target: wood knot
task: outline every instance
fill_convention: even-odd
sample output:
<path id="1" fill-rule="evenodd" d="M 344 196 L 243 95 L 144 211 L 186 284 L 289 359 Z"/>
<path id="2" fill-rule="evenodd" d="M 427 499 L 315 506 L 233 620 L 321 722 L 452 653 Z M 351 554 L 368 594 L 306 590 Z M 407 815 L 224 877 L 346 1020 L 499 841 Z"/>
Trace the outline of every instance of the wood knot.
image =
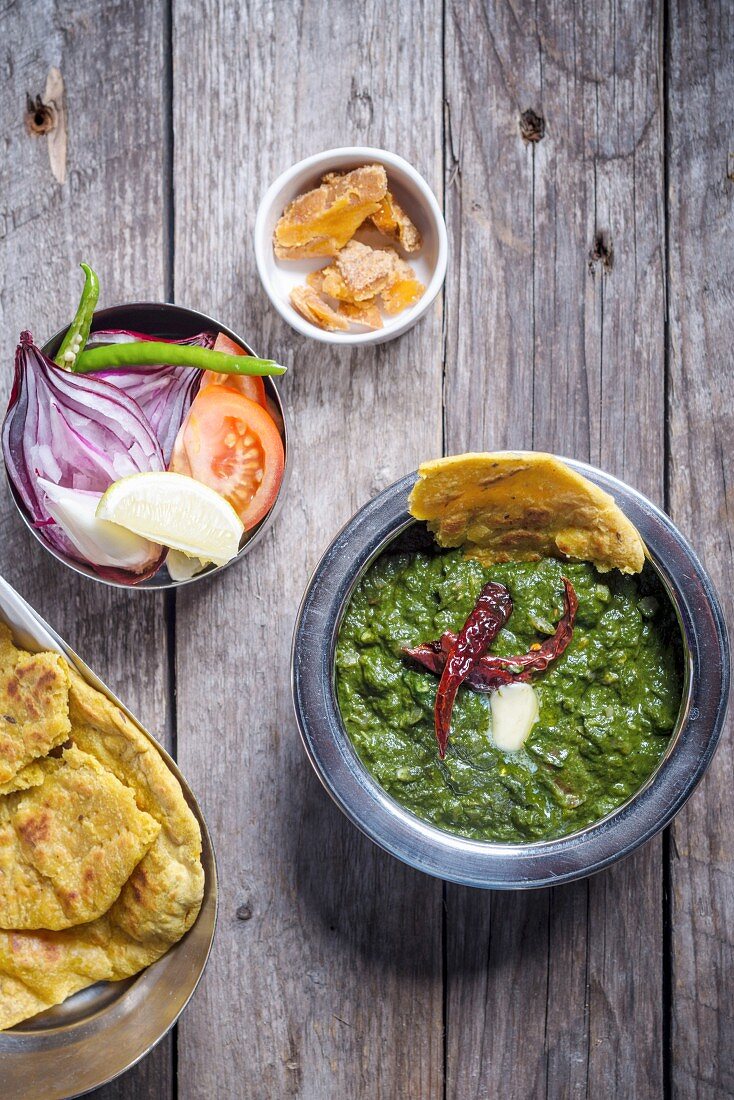
<path id="1" fill-rule="evenodd" d="M 251 919 L 253 914 L 251 905 L 248 903 L 244 903 L 237 908 L 236 913 L 237 920 L 247 921 Z"/>
<path id="2" fill-rule="evenodd" d="M 614 251 L 611 237 L 607 231 L 603 230 L 598 230 L 595 235 L 592 249 L 589 254 L 589 271 L 592 276 L 596 274 L 597 265 L 601 265 L 602 273 L 607 274 L 612 270 L 614 259 Z"/>
<path id="3" fill-rule="evenodd" d="M 358 87 L 356 81 L 353 76 L 351 83 L 350 97 L 347 106 L 347 113 L 350 123 L 357 129 L 365 129 L 371 124 L 374 114 L 374 107 L 372 98 L 369 91 Z"/>
<path id="4" fill-rule="evenodd" d="M 544 118 L 531 109 L 523 111 L 520 117 L 519 124 L 520 132 L 523 139 L 527 142 L 536 143 L 543 139 L 545 132 L 545 122 Z"/>
<path id="5" fill-rule="evenodd" d="M 44 102 L 40 94 L 34 98 L 28 94 L 26 102 L 25 123 L 28 133 L 35 136 L 42 136 L 52 131 L 56 125 L 56 113 L 53 106 Z"/>

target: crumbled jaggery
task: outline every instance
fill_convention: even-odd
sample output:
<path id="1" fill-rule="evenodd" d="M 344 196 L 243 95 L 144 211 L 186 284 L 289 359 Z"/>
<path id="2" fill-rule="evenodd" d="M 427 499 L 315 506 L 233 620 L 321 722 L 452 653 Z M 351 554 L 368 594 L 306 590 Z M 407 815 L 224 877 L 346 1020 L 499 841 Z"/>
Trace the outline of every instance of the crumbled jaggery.
<path id="1" fill-rule="evenodd" d="M 397 242 L 408 253 L 417 252 L 421 247 L 422 241 L 419 231 L 405 212 L 395 199 L 391 192 L 389 190 L 382 200 L 379 208 L 371 217 L 371 221 L 380 232 Z"/>
<path id="2" fill-rule="evenodd" d="M 350 291 L 344 282 L 338 270 L 334 264 L 330 264 L 324 268 L 318 273 L 321 278 L 320 293 L 324 293 L 335 299 L 352 303 L 354 302 Z M 315 286 L 315 280 L 311 285 Z"/>
<path id="3" fill-rule="evenodd" d="M 365 219 L 378 210 L 387 190 L 387 177 L 383 166 L 374 164 L 363 166 L 343 175 L 333 174 L 326 177 L 320 186 L 299 196 L 290 203 L 276 225 L 274 233 L 274 248 L 277 258 L 288 259 L 334 255 L 348 242 Z"/>
<path id="4" fill-rule="evenodd" d="M 393 249 L 376 249 L 352 239 L 336 256 L 333 263 L 323 270 L 324 278 L 323 288 L 325 292 L 339 299 L 355 303 L 374 297 L 395 281 L 399 257 Z"/>
<path id="5" fill-rule="evenodd" d="M 353 322 L 375 330 L 383 327 L 383 323 L 379 308 L 375 299 L 372 299 L 356 303 L 342 301 L 339 306 L 339 312 Z"/>
<path id="6" fill-rule="evenodd" d="M 306 275 L 305 284 L 291 291 L 291 302 L 301 315 L 312 324 L 329 331 L 349 331 L 350 322 L 374 329 L 383 328 L 382 308 L 386 314 L 396 314 L 414 303 L 426 290 L 408 263 L 391 247 L 375 248 L 352 238 L 354 233 L 366 221 L 409 253 L 418 251 L 422 244 L 419 231 L 387 187 L 386 172 L 381 165 L 371 164 L 343 173 L 330 173 L 324 176 L 320 186 L 296 198 L 287 208 L 276 226 L 273 239 L 276 256 L 280 259 L 297 259 L 321 256 L 334 257 L 327 266 Z"/>
<path id="7" fill-rule="evenodd" d="M 400 260 L 397 267 L 395 281 L 381 293 L 381 299 L 386 313 L 390 315 L 396 314 L 411 305 L 421 297 L 425 290 L 424 286 L 416 277 L 411 267 L 404 261 Z"/>
<path id="8" fill-rule="evenodd" d="M 308 273 L 306 277 L 306 284 L 310 287 L 319 295 L 323 293 L 324 275 L 325 268 Z"/>
<path id="9" fill-rule="evenodd" d="M 292 289 L 290 297 L 294 307 L 308 322 L 328 331 L 347 331 L 350 327 L 347 319 L 336 312 L 309 286 L 299 286 Z"/>

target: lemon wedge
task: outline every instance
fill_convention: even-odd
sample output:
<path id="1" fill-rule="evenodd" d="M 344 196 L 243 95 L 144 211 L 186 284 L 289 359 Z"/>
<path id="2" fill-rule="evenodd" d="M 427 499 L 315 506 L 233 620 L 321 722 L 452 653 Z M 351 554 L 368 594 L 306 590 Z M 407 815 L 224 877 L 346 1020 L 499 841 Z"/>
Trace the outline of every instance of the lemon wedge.
<path id="1" fill-rule="evenodd" d="M 244 527 L 232 506 L 213 489 L 185 475 L 163 471 L 139 473 L 127 476 L 112 484 L 101 497 L 96 512 L 97 518 L 115 523 L 144 538 L 197 558 L 219 565 L 225 564 L 237 554 Z"/>

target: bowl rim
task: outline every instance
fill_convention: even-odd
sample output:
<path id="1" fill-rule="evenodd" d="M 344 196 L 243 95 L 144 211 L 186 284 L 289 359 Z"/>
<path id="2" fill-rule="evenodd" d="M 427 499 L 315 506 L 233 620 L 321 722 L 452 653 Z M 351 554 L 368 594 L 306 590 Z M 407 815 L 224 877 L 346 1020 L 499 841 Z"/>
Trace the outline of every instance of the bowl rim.
<path id="1" fill-rule="evenodd" d="M 561 459 L 613 496 L 644 537 L 650 562 L 659 574 L 677 613 L 683 641 L 685 681 L 677 724 L 661 762 L 642 787 L 616 810 L 584 829 L 557 839 L 515 845 L 469 839 L 441 830 L 417 817 L 390 797 L 362 764 L 344 728 L 334 691 L 334 655 L 340 622 L 356 584 L 373 561 L 400 532 L 415 522 L 407 511 L 407 495 L 417 478 L 415 471 L 394 483 L 355 513 L 330 544 L 313 573 L 303 597 L 295 624 L 291 657 L 291 684 L 296 721 L 306 752 L 323 785 L 346 816 L 376 844 L 411 866 L 439 878 L 471 886 L 496 889 L 525 889 L 554 885 L 588 876 L 632 852 L 669 823 L 699 783 L 718 744 L 729 693 L 729 647 L 722 610 L 712 583 L 692 548 L 670 519 L 642 494 L 608 474 L 578 460 Z"/>
<path id="2" fill-rule="evenodd" d="M 287 491 L 291 467 L 289 459 L 291 427 L 289 417 L 284 401 L 272 377 L 262 378 L 270 397 L 275 401 L 283 421 L 284 472 L 280 487 L 273 506 L 235 556 L 223 566 L 209 567 L 189 578 L 183 580 L 165 579 L 165 561 L 152 577 L 138 583 L 128 584 L 98 575 L 92 567 L 69 557 L 47 544 L 26 513 L 25 507 L 9 477 L 6 468 L 5 475 L 11 498 L 25 526 L 44 550 L 59 562 L 82 577 L 112 588 L 147 591 L 167 591 L 181 588 L 214 577 L 242 560 L 261 539 L 279 514 Z M 170 302 L 138 301 L 107 306 L 94 312 L 91 332 L 98 331 L 106 325 L 98 323 L 119 320 L 120 315 L 132 310 L 159 311 L 171 311 L 206 328 L 210 327 L 223 333 L 251 354 L 256 354 L 248 342 L 227 325 L 193 308 Z M 41 349 L 46 356 L 67 332 L 67 325 L 44 342 Z"/>
<path id="3" fill-rule="evenodd" d="M 335 346 L 350 347 L 375 345 L 395 339 L 413 327 L 426 313 L 438 295 L 445 280 L 448 261 L 448 236 L 442 211 L 431 187 L 415 167 L 398 154 L 380 148 L 367 146 L 343 146 L 313 154 L 293 164 L 279 175 L 267 189 L 258 207 L 253 234 L 256 264 L 259 278 L 271 303 L 283 320 L 302 335 Z M 400 322 L 389 328 L 361 333 L 330 332 L 320 329 L 303 318 L 276 291 L 269 274 L 267 261 L 272 250 L 271 234 L 265 230 L 267 219 L 282 190 L 299 173 L 326 167 L 337 157 L 379 162 L 408 176 L 421 193 L 426 211 L 437 234 L 438 248 L 435 266 L 425 291 L 417 303 L 407 309 Z"/>

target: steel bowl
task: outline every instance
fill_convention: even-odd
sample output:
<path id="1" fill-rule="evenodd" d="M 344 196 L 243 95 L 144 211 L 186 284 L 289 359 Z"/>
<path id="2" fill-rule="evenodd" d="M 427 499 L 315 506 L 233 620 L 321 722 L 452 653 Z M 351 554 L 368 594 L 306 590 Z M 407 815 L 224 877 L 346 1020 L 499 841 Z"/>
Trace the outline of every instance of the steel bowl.
<path id="1" fill-rule="evenodd" d="M 127 584 L 100 576 L 94 569 L 50 546 L 44 539 L 41 532 L 32 522 L 18 493 L 8 478 L 10 492 L 19 513 L 26 526 L 45 551 L 77 573 L 105 585 L 127 589 L 166 590 L 191 584 L 219 573 L 240 561 L 258 542 L 278 514 L 283 500 L 290 471 L 289 458 L 289 427 L 285 407 L 272 378 L 265 376 L 264 380 L 267 395 L 274 403 L 283 421 L 283 440 L 285 456 L 284 475 L 276 500 L 269 513 L 251 530 L 245 533 L 238 554 L 229 562 L 222 566 L 211 565 L 187 580 L 174 581 L 169 575 L 164 562 L 153 576 L 134 584 Z M 144 302 L 111 307 L 95 312 L 91 332 L 109 329 L 126 329 L 165 339 L 182 339 L 206 330 L 224 333 L 251 355 L 256 355 L 245 340 L 228 327 L 200 312 L 173 304 Z M 51 358 L 56 354 L 66 332 L 66 327 L 55 334 L 43 347 L 43 352 Z"/>
<path id="2" fill-rule="evenodd" d="M 83 1094 L 108 1082 L 133 1066 L 167 1034 L 193 995 L 208 960 L 216 925 L 218 889 L 215 857 L 206 822 L 195 797 L 173 759 L 78 656 L 18 593 L 0 576 L 0 621 L 8 623 L 18 644 L 30 650 L 49 649 L 60 652 L 90 684 L 119 706 L 156 748 L 181 785 L 187 803 L 198 820 L 202 837 L 202 863 L 205 875 L 204 895 L 200 911 L 192 928 L 156 962 L 133 977 L 119 982 L 100 982 L 67 998 L 63 1003 L 0 1033 L 0 1078 L 3 1096 L 17 1100 L 59 1100 Z"/>
<path id="3" fill-rule="evenodd" d="M 499 889 L 521 889 L 553 885 L 588 876 L 632 852 L 668 824 L 694 790 L 712 759 L 723 723 L 729 689 L 729 650 L 724 620 L 713 585 L 688 542 L 665 514 L 632 488 L 601 471 L 577 461 L 562 460 L 612 495 L 646 542 L 650 560 L 676 610 L 683 642 L 684 684 L 679 715 L 664 758 L 645 784 L 622 806 L 589 827 L 559 839 L 522 844 L 474 841 L 439 829 L 415 816 L 387 794 L 359 759 L 342 722 L 335 690 L 335 652 L 339 628 L 355 587 L 376 557 L 415 523 L 407 510 L 407 497 L 418 476 L 414 473 L 395 483 L 358 511 L 331 543 L 310 580 L 297 617 L 292 648 L 292 688 L 296 717 L 305 749 L 323 785 L 346 816 L 374 842 L 409 865 L 440 878 L 475 887 Z"/>

